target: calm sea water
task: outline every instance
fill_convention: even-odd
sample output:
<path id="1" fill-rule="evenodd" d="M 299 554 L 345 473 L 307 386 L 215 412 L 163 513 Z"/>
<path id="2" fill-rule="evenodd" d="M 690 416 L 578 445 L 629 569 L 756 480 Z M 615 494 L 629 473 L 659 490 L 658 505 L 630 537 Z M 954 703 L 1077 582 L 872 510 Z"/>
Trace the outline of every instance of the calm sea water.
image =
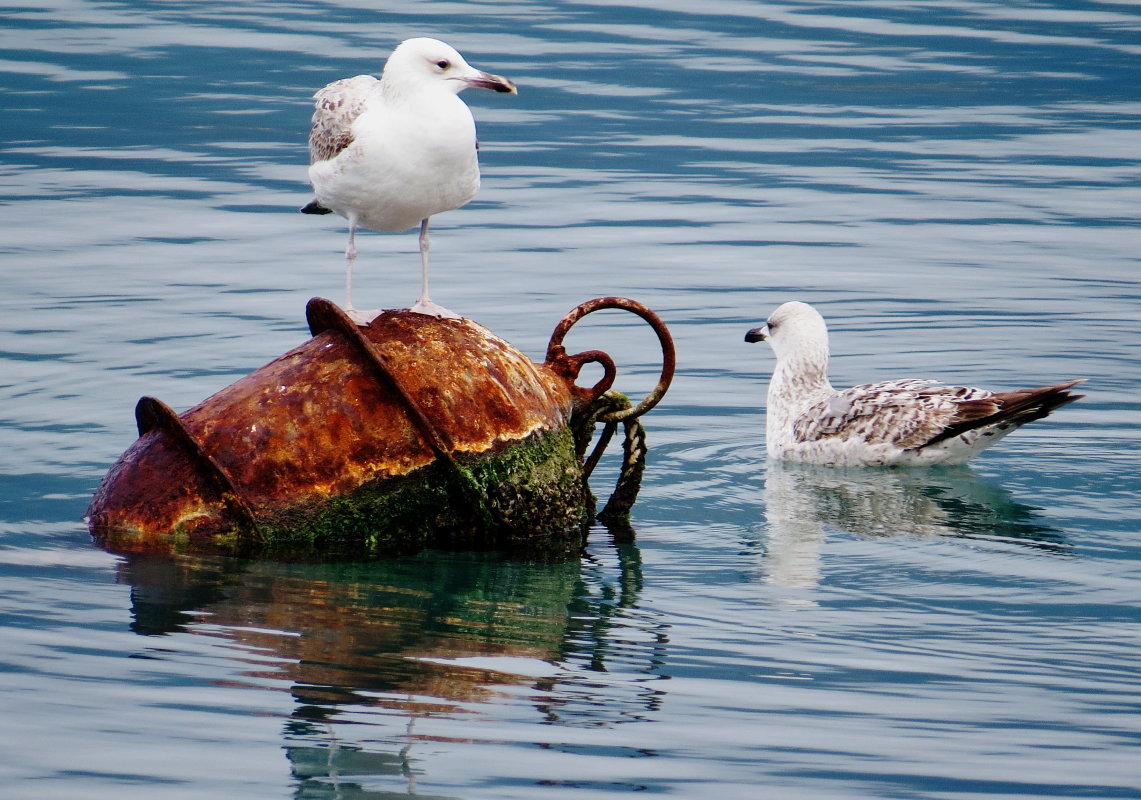
<path id="1" fill-rule="evenodd" d="M 413 2 L 0 2 L 3 224 L 0 239 L 0 795 L 12 798 L 606 798 L 638 792 L 681 798 L 1141 797 L 1141 345 L 1141 9 L 1133 2 L 818 2 Z M 417 34 L 448 39 L 477 65 L 517 80 L 519 97 L 467 92 L 480 126 L 484 187 L 472 205 L 434 219 L 434 299 L 487 325 L 537 359 L 561 314 L 589 297 L 622 293 L 656 308 L 676 336 L 681 371 L 666 401 L 648 417 L 651 457 L 630 545 L 597 530 L 582 561 L 539 565 L 461 554 L 324 566 L 217 560 L 119 559 L 92 546 L 81 519 L 97 481 L 134 438 L 133 402 L 148 393 L 182 410 L 306 339 L 303 305 L 314 294 L 341 300 L 343 221 L 303 216 L 309 95 L 330 79 L 377 70 L 395 42 Z M 814 302 L 832 325 L 836 384 L 915 375 L 1008 389 L 1086 376 L 1088 397 L 1006 440 L 967 469 L 898 472 L 779 469 L 764 460 L 762 400 L 771 354 L 741 338 L 783 300 Z M 359 298 L 403 307 L 418 290 L 415 234 L 360 236 Z M 658 365 L 652 335 L 620 315 L 599 315 L 574 332 L 583 346 L 610 349 L 631 394 L 652 386 Z"/>

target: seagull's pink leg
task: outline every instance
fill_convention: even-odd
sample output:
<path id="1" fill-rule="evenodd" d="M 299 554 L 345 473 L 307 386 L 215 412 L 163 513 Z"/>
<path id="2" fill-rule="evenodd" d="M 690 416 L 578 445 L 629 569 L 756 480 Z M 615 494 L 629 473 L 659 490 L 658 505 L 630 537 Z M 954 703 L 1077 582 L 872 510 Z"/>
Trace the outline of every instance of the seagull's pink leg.
<path id="1" fill-rule="evenodd" d="M 433 302 L 429 297 L 428 256 L 430 248 L 430 242 L 428 233 L 429 219 L 425 218 L 421 224 L 419 239 L 421 266 L 422 287 L 419 299 L 409 310 L 415 312 L 443 318 L 461 318 L 456 314 Z"/>
<path id="2" fill-rule="evenodd" d="M 349 228 L 349 234 L 348 243 L 345 251 L 346 265 L 346 270 L 345 295 L 346 299 L 345 310 L 350 312 L 354 310 L 352 299 L 352 273 L 357 255 L 357 250 L 355 246 L 355 233 L 357 225 L 357 217 L 354 213 L 348 216 Z"/>

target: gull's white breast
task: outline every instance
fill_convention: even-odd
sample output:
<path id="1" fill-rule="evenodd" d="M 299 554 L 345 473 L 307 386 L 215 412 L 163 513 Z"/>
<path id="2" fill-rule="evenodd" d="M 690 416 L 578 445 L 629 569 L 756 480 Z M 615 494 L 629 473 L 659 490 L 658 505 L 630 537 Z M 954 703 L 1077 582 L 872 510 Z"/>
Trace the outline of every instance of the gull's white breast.
<path id="1" fill-rule="evenodd" d="M 345 216 L 355 213 L 361 226 L 380 231 L 402 231 L 419 224 L 425 218 L 467 204 L 477 192 L 480 181 L 476 148 L 476 129 L 470 110 L 456 95 L 449 92 L 433 93 L 425 98 L 386 101 L 379 82 L 372 87 L 365 108 L 351 124 L 352 142 L 334 157 L 313 163 L 308 173 L 319 202 Z"/>

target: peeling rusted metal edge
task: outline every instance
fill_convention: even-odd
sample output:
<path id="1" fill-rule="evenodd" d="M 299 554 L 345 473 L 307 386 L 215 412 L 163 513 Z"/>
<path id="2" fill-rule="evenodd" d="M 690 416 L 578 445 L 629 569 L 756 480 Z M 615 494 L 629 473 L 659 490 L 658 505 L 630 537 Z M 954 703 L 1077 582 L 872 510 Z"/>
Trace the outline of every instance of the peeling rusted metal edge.
<path id="1" fill-rule="evenodd" d="M 336 304 L 326 299 L 317 297 L 310 300 L 306 308 L 306 315 L 311 334 L 315 336 L 329 330 L 337 332 L 366 357 L 384 383 L 390 387 L 410 414 L 414 423 L 429 446 L 437 456 L 453 462 L 450 443 L 442 431 L 429 420 L 389 366 L 387 358 L 361 331 L 361 327 L 354 321 Z"/>
<path id="2" fill-rule="evenodd" d="M 496 520 L 483 494 L 472 482 L 471 478 L 457 463 L 453 455 L 453 447 L 448 438 L 425 414 L 388 364 L 388 359 L 371 340 L 362 333 L 361 327 L 338 306 L 325 298 L 316 297 L 307 302 L 306 317 L 311 334 L 315 336 L 326 331 L 336 332 L 365 357 L 372 366 L 376 375 L 393 391 L 409 414 L 414 424 L 435 456 L 449 465 L 468 497 L 480 511 L 485 523 L 492 527 L 498 525 L 502 521 Z"/>
<path id="3" fill-rule="evenodd" d="M 260 530 L 255 512 L 241 494 L 232 478 L 223 466 L 207 453 L 174 410 L 157 398 L 144 396 L 136 403 L 135 414 L 139 437 L 156 430 L 166 434 L 191 457 L 197 471 L 215 485 L 228 512 L 255 533 L 260 535 Z"/>

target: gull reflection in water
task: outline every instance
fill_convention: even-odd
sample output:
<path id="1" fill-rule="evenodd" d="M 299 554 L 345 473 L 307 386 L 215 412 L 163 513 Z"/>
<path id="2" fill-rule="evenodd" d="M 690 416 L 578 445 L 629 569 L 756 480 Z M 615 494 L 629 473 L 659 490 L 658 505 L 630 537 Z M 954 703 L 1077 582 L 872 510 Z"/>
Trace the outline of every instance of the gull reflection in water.
<path id="1" fill-rule="evenodd" d="M 821 575 L 821 549 L 828 531 L 845 532 L 863 538 L 902 536 L 965 537 L 1022 543 L 1030 546 L 1056 550 L 1065 544 L 1061 532 L 1036 522 L 1037 509 L 1015 501 L 1007 491 L 977 476 L 968 467 L 942 467 L 919 469 L 840 468 L 777 462 L 767 466 L 764 491 L 765 515 L 763 581 L 780 586 L 809 588 L 818 585 Z"/>

